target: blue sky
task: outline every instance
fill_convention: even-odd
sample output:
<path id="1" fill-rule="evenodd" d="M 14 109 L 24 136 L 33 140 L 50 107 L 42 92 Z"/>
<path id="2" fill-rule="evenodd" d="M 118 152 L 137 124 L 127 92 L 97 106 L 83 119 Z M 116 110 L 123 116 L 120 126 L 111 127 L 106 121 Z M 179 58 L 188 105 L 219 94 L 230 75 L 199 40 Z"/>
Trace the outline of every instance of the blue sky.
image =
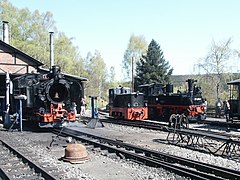
<path id="1" fill-rule="evenodd" d="M 240 9 L 239 11 L 240 4 L 239 0 L 165 0 L 121 0 L 117 1 L 111 0 L 24 0 L 8 0 L 15 6 L 19 8 L 28 8 L 32 11 L 37 9 L 41 12 L 51 11 L 56 22 L 56 25 L 59 31 L 65 32 L 68 37 L 74 37 L 74 45 L 79 47 L 81 55 L 85 57 L 89 51 L 92 52 L 99 50 L 108 67 L 115 66 L 117 77 L 120 80 L 121 64 L 124 52 L 126 50 L 131 34 L 139 35 L 143 35 L 149 44 L 152 39 L 157 41 L 163 50 L 165 58 L 174 69 L 173 75 L 198 73 L 193 71 L 194 64 L 198 63 L 200 58 L 205 57 L 211 46 L 212 41 L 225 41 L 229 38 L 233 38 L 232 48 L 240 50 Z M 233 66 L 237 66 L 236 61 L 234 61 Z"/>

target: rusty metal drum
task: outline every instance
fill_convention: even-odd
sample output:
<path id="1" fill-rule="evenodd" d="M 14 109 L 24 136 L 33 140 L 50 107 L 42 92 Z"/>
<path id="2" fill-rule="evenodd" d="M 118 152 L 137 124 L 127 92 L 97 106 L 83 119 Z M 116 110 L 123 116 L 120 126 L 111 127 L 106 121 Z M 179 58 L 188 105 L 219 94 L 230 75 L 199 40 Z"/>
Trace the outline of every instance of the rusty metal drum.
<path id="1" fill-rule="evenodd" d="M 83 145 L 81 144 L 68 144 L 66 148 L 65 149 L 65 156 L 63 158 L 64 161 L 67 161 L 74 164 L 77 163 L 84 163 L 87 159 L 88 161 L 88 155 L 86 149 L 87 148 Z"/>

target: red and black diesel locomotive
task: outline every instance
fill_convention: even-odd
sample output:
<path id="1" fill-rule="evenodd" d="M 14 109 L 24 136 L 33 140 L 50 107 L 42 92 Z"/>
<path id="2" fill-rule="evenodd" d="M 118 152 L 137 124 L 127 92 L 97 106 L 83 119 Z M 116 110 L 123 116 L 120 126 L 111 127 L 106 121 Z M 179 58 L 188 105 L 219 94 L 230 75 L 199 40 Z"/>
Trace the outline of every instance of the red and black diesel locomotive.
<path id="1" fill-rule="evenodd" d="M 143 93 L 135 92 L 131 93 L 130 88 L 123 87 L 119 87 L 117 88 L 109 89 L 109 116 L 116 118 L 118 118 L 128 120 L 141 120 L 148 119 L 148 110 L 147 103 L 144 103 L 144 97 Z"/>
<path id="2" fill-rule="evenodd" d="M 148 115 L 150 119 L 161 120 L 168 121 L 172 114 L 177 114 L 181 115 L 183 114 L 187 117 L 188 121 L 198 121 L 202 120 L 206 118 L 203 99 L 202 96 L 201 88 L 195 85 L 196 80 L 190 79 L 186 80 L 188 84 L 188 90 L 182 92 L 178 90 L 177 93 L 173 93 L 173 85 L 168 83 L 165 87 L 161 84 L 147 84 L 139 86 L 140 91 L 144 93 L 145 97 L 145 101 L 148 105 Z"/>
<path id="3" fill-rule="evenodd" d="M 78 79 L 65 76 L 61 71 L 59 66 L 53 66 L 50 72 L 45 74 L 35 73 L 25 74 L 14 79 L 13 82 L 14 92 L 14 96 L 23 94 L 27 96 L 26 101 L 23 101 L 23 118 L 30 120 L 34 122 L 37 122 L 40 127 L 61 127 L 64 122 L 72 122 L 76 121 L 76 114 L 80 107 L 80 101 L 83 96 L 83 85 L 81 79 Z"/>

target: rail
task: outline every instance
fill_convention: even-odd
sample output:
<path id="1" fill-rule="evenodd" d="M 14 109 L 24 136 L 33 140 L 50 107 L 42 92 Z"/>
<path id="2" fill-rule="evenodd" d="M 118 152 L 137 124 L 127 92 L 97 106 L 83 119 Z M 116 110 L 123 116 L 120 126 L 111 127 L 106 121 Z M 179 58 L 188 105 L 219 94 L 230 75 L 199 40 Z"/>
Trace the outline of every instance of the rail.
<path id="1" fill-rule="evenodd" d="M 195 179 L 220 179 L 224 178 L 233 179 L 240 179 L 240 172 L 226 168 L 220 167 L 183 158 L 152 150 L 128 144 L 118 140 L 114 140 L 86 133 L 81 132 L 77 130 L 73 130 L 68 128 L 64 128 L 64 129 L 61 133 L 65 135 L 71 136 L 77 140 L 86 143 L 93 145 L 95 147 L 99 147 L 110 152 L 114 152 L 121 157 L 124 156 L 125 158 L 135 160 L 150 166 L 157 167 L 161 167 L 180 175 L 188 177 Z M 59 130 L 56 130 L 56 134 L 60 132 Z"/>
<path id="2" fill-rule="evenodd" d="M 101 119 L 102 122 L 112 123 L 117 124 L 143 128 L 162 131 L 169 132 L 165 140 L 170 144 L 177 145 L 196 150 L 201 150 L 199 151 L 210 153 L 214 155 L 225 157 L 231 159 L 240 160 L 240 153 L 238 149 L 240 146 L 239 142 L 240 136 L 236 136 L 210 131 L 187 128 L 187 129 L 180 128 L 177 125 L 176 128 L 169 128 L 168 123 L 161 122 L 145 121 L 131 121 L 127 120 L 105 119 Z M 212 140 L 219 142 L 217 143 L 213 143 Z"/>
<path id="3" fill-rule="evenodd" d="M 26 165 L 28 165 L 32 170 L 33 168 L 35 172 L 39 174 L 39 176 L 43 177 L 44 179 L 53 180 L 58 179 L 50 174 L 38 165 L 30 160 L 30 159 L 25 156 L 20 152 L 3 140 L 0 140 L 1 144 L 11 151 L 14 154 L 20 159 L 22 159 L 22 162 Z M 9 179 L 13 179 L 11 173 L 9 173 L 9 169 L 6 170 L 1 164 L 0 169 L 0 177 L 7 180 Z"/>

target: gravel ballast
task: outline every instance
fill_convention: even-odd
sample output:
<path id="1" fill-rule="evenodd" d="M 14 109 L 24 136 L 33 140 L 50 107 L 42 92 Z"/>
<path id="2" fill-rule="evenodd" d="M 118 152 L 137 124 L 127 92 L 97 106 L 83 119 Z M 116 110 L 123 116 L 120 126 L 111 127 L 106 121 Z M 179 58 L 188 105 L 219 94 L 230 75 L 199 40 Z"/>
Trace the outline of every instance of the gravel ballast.
<path id="1" fill-rule="evenodd" d="M 187 179 L 169 172 L 161 168 L 152 168 L 129 160 L 123 159 L 113 154 L 106 153 L 88 146 L 87 149 L 89 160 L 81 164 L 72 164 L 61 160 L 65 153 L 65 148 L 60 143 L 49 148 L 52 138 L 52 134 L 48 132 L 35 132 L 25 131 L 21 133 L 19 132 L 8 132 L 1 128 L 0 135 L 2 137 L 7 137 L 14 145 L 14 141 L 23 141 L 34 154 L 37 157 L 49 167 L 56 167 L 64 173 L 61 177 L 61 179 L 74 179 L 97 180 L 111 180 L 115 179 L 128 180 L 143 180 L 147 179 L 151 180 L 168 179 Z M 220 157 L 176 146 L 163 143 L 166 138 L 167 134 L 166 132 L 150 130 L 139 128 L 117 125 L 108 123 L 104 123 L 104 127 L 92 129 L 88 128 L 80 122 L 70 128 L 109 138 L 121 140 L 125 142 L 151 149 L 194 160 L 208 163 L 240 171 L 240 163 L 235 161 Z"/>

